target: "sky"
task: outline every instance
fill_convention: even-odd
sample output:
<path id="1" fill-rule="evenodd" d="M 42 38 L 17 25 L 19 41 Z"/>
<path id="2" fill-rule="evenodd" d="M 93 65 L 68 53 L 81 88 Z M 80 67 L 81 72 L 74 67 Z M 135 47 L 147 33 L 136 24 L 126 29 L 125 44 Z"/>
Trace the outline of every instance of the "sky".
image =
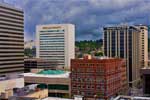
<path id="1" fill-rule="evenodd" d="M 5 2 L 15 6 L 19 8 L 22 8 L 24 12 L 24 29 L 25 41 L 35 39 L 35 30 L 36 25 L 43 24 L 61 24 L 68 23 L 75 24 L 75 37 L 77 41 L 84 40 L 95 40 L 103 38 L 103 27 L 106 26 L 111 26 L 121 24 L 127 24 L 131 25 L 138 24 L 143 24 L 147 25 L 150 24 L 150 0 L 0 0 L 0 2 Z"/>

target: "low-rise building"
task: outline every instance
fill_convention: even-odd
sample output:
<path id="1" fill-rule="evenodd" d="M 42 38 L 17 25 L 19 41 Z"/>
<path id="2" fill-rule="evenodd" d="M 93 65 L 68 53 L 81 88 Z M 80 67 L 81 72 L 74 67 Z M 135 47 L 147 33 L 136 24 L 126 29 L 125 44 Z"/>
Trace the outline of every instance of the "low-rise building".
<path id="1" fill-rule="evenodd" d="M 19 88 L 15 88 L 13 89 L 13 93 L 14 95 L 9 97 L 8 100 L 40 100 L 48 97 L 48 89 L 40 89 L 35 86 L 34 88 L 32 87 L 31 89 L 29 85 L 29 87 L 27 86 L 28 87 Z"/>
<path id="2" fill-rule="evenodd" d="M 55 65 L 51 63 L 55 63 L 53 62 L 39 58 L 28 58 L 30 59 L 25 59 L 24 62 L 25 68 L 25 72 L 30 72 L 32 68 L 33 69 L 56 69 L 57 67 L 57 61 L 55 61 L 56 65 Z"/>
<path id="3" fill-rule="evenodd" d="M 4 77 L 2 78 L 1 76 L 0 81 L 0 100 L 7 99 L 8 99 L 9 96 L 13 96 L 14 94 L 13 93 L 13 89 L 16 88 L 20 88 L 24 87 L 24 78 L 20 77 L 16 78 L 12 78 Z"/>
<path id="4" fill-rule="evenodd" d="M 44 70 L 42 71 L 41 71 L 37 73 L 25 73 L 24 75 L 25 85 L 36 84 L 40 84 L 37 87 L 42 89 L 47 88 L 48 88 L 48 90 L 49 96 L 54 97 L 69 97 L 70 95 L 70 72 L 59 70 Z"/>
<path id="5" fill-rule="evenodd" d="M 149 96 L 150 96 L 150 68 L 148 67 L 144 67 L 146 68 L 142 68 L 141 71 L 142 78 L 143 86 L 143 91 L 144 95 Z"/>
<path id="6" fill-rule="evenodd" d="M 150 97 L 143 97 L 131 96 L 120 95 L 115 98 L 112 100 L 150 100 Z"/>
<path id="7" fill-rule="evenodd" d="M 65 98 L 53 97 L 49 97 L 41 100 L 84 100 L 83 96 L 77 95 L 73 97 L 75 98 L 73 99 Z"/>
<path id="8" fill-rule="evenodd" d="M 148 60 L 148 66 L 150 66 L 150 60 Z"/>
<path id="9" fill-rule="evenodd" d="M 97 58 L 92 58 L 88 56 L 87 56 L 83 58 L 85 59 L 72 59 L 71 62 L 71 95 L 82 95 L 87 99 L 91 100 L 94 98 L 98 98 L 106 100 L 110 99 L 110 97 L 112 97 L 126 90 L 127 86 L 126 66 L 125 60 L 123 59 L 108 58 L 104 57 L 99 59 Z M 89 59 L 90 58 L 92 59 Z"/>

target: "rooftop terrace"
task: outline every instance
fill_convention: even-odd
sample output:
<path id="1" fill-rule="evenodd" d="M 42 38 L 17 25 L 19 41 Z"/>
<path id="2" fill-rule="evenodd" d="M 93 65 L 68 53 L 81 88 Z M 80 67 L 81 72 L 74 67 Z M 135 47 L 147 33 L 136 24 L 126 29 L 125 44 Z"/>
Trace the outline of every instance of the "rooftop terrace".
<path id="1" fill-rule="evenodd" d="M 59 70 L 43 70 L 37 73 L 37 74 L 50 75 L 56 75 L 65 74 L 65 71 Z"/>
<path id="2" fill-rule="evenodd" d="M 25 78 L 26 77 L 41 77 L 54 78 L 69 78 L 70 72 L 69 71 L 55 70 L 43 70 L 37 73 L 25 73 L 23 74 Z"/>

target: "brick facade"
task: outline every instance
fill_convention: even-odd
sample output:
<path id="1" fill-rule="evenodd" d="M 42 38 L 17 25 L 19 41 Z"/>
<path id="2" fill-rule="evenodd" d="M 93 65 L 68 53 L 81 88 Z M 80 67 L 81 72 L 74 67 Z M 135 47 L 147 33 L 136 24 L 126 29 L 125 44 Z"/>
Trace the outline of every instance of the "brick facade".
<path id="1" fill-rule="evenodd" d="M 127 84 L 126 69 L 125 60 L 121 59 L 72 59 L 71 62 L 71 91 L 72 95 L 82 95 L 86 98 L 99 98 L 107 100 L 109 98 L 116 95 L 116 94 L 120 93 L 123 88 L 124 90 L 123 86 L 124 88 Z"/>

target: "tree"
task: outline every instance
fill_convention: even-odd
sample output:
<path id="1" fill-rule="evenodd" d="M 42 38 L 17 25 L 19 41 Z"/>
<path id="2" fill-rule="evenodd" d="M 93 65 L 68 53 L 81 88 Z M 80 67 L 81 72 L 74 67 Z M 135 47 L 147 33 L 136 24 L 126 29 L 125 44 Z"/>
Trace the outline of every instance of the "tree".
<path id="1" fill-rule="evenodd" d="M 103 56 L 103 52 L 98 52 L 94 54 L 96 55 L 94 56 Z"/>

